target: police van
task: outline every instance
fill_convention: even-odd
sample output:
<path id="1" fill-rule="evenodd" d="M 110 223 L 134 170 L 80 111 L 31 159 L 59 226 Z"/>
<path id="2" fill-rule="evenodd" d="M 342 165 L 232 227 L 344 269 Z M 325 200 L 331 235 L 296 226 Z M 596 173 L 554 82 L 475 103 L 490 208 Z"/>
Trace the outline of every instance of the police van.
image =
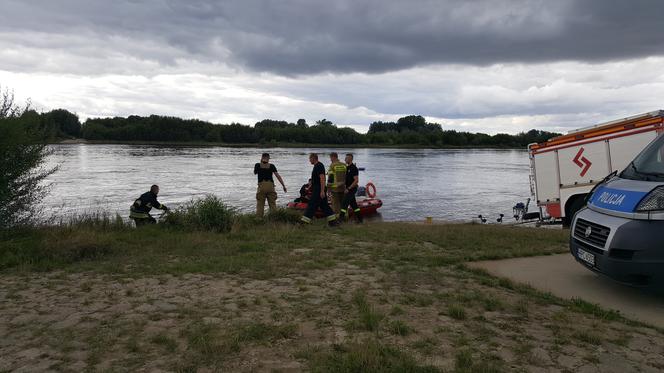
<path id="1" fill-rule="evenodd" d="M 634 158 L 664 130 L 664 111 L 654 111 L 647 113 L 633 116 L 576 130 L 564 135 L 553 138 L 545 142 L 530 144 L 528 148 L 530 163 L 530 182 L 531 192 L 543 215 L 562 221 L 564 225 L 569 226 L 575 213 L 583 206 L 589 192 L 610 173 L 623 170 Z"/>
<path id="2" fill-rule="evenodd" d="M 570 250 L 575 259 L 589 269 L 623 283 L 639 286 L 651 286 L 661 290 L 664 285 L 664 135 L 660 135 L 649 145 L 620 173 L 614 172 L 592 190 L 587 199 L 587 206 L 581 209 L 574 217 L 571 228 Z"/>

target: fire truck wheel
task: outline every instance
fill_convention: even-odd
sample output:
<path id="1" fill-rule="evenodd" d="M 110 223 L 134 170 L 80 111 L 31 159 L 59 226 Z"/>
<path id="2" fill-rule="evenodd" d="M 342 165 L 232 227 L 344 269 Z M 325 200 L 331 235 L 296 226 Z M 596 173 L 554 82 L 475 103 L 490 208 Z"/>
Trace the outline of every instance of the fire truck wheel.
<path id="1" fill-rule="evenodd" d="M 576 213 L 585 206 L 585 195 L 575 195 L 567 202 L 565 210 L 565 217 L 561 220 L 563 220 L 563 227 L 568 228 L 570 227 L 573 218 Z"/>

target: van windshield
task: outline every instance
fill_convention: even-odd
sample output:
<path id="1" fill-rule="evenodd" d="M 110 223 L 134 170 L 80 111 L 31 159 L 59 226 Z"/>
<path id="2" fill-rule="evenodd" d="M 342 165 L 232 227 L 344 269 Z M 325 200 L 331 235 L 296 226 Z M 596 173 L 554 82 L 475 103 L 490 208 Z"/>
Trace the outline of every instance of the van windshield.
<path id="1" fill-rule="evenodd" d="M 664 136 L 660 135 L 634 159 L 620 175 L 621 178 L 637 180 L 658 181 L 664 181 Z"/>

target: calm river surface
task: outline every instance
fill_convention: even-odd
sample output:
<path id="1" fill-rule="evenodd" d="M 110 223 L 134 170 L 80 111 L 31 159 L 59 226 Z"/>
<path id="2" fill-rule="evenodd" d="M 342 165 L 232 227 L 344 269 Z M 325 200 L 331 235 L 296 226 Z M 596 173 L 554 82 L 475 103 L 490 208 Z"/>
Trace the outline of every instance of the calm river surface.
<path id="1" fill-rule="evenodd" d="M 379 211 L 385 220 L 419 220 L 428 216 L 446 220 L 470 220 L 480 214 L 490 217 L 493 222 L 500 212 L 510 218 L 513 204 L 529 197 L 527 152 L 518 150 L 442 150 L 273 148 L 267 150 L 287 185 L 288 193 L 279 192 L 278 204 L 283 205 L 297 196 L 300 187 L 309 178 L 311 168 L 306 155 L 313 150 L 322 155 L 321 159 L 327 166 L 329 162 L 328 153 L 336 150 L 339 154 L 353 151 L 358 166 L 367 169 L 360 173 L 361 186 L 372 180 L 384 205 Z M 61 215 L 103 210 L 127 216 L 129 205 L 153 183 L 161 186 L 160 201 L 172 208 L 194 197 L 215 194 L 231 205 L 248 212 L 255 209 L 256 178 L 253 174 L 253 164 L 259 161 L 262 149 L 214 147 L 181 147 L 138 145 L 73 145 L 53 145 L 54 153 L 49 159 L 49 165 L 59 165 L 59 170 L 49 178 L 51 189 L 44 203 L 51 214 Z"/>

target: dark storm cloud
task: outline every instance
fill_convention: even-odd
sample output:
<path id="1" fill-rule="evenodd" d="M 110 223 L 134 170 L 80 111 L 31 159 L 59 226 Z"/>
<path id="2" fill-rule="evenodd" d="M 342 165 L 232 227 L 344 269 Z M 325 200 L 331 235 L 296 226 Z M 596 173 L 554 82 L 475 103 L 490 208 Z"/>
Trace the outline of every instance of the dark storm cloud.
<path id="1" fill-rule="evenodd" d="M 664 5 L 662 1 L 581 0 L 543 1 L 387 1 L 383 0 L 361 1 L 346 0 L 328 1 L 293 0 L 289 1 L 156 1 L 95 1 L 85 0 L 43 1 L 1 0 L 0 32 L 21 32 L 26 45 L 42 46 L 41 33 L 77 36 L 94 35 L 95 40 L 117 36 L 128 40 L 122 45 L 113 44 L 114 52 L 170 65 L 184 52 L 189 58 L 205 62 L 218 61 L 251 69 L 289 75 L 328 72 L 381 72 L 437 63 L 486 64 L 505 62 L 536 62 L 566 60 L 597 61 L 664 54 L 664 34 L 661 21 Z M 159 49 L 135 47 L 133 43 L 156 43 L 179 53 L 160 53 Z M 64 43 L 53 47 L 65 51 L 69 46 Z"/>
<path id="2" fill-rule="evenodd" d="M 202 62 L 213 61 L 255 70 L 287 75 L 295 75 L 325 72 L 359 72 L 376 73 L 431 64 L 467 64 L 482 65 L 505 62 L 529 63 L 566 60 L 599 62 L 664 54 L 664 35 L 661 18 L 664 13 L 664 2 L 655 0 L 607 0 L 513 1 L 499 0 L 443 1 L 331 0 L 323 1 L 299 0 L 269 1 L 234 0 L 224 1 L 122 0 L 110 1 L 72 0 L 51 1 L 0 0 L 0 44 L 4 35 L 22 34 L 20 46 L 51 49 L 71 54 L 82 53 L 90 48 L 81 47 L 87 37 L 96 44 L 108 40 L 108 48 L 95 54 L 121 54 L 166 65 L 174 64 L 183 57 Z M 63 36 L 58 44 L 50 44 L 48 34 Z M 67 36 L 74 37 L 78 45 L 67 45 Z"/>

